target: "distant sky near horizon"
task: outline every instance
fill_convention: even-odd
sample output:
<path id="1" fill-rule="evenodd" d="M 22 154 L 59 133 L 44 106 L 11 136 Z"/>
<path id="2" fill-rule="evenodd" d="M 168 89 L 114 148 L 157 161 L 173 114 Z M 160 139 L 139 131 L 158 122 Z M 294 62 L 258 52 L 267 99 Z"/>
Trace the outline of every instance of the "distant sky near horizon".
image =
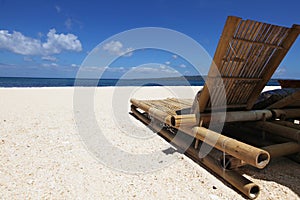
<path id="1" fill-rule="evenodd" d="M 152 50 L 150 49 L 133 51 L 132 46 L 121 41 L 107 39 L 115 35 L 128 30 L 144 27 L 159 27 L 173 30 L 184 34 L 199 43 L 212 58 L 213 56 L 226 20 L 229 15 L 238 16 L 244 19 L 251 19 L 289 27 L 293 24 L 300 24 L 300 0 L 283 1 L 271 0 L 262 1 L 254 0 L 250 1 L 222 0 L 217 1 L 209 0 L 116 0 L 91 1 L 51 0 L 52 1 L 34 0 L 19 1 L 15 0 L 0 0 L 0 77 L 35 77 L 68 78 L 76 77 L 77 72 L 87 56 L 102 42 L 102 50 L 120 57 L 108 66 L 104 66 L 99 63 L 94 63 L 86 69 L 89 73 L 94 73 L 93 70 L 104 71 L 103 78 L 119 78 L 132 69 L 140 76 L 151 77 L 159 77 L 185 75 L 199 75 L 198 71 L 194 69 L 193 65 L 176 53 Z M 300 39 L 299 37 L 273 77 L 274 78 L 300 78 Z"/>

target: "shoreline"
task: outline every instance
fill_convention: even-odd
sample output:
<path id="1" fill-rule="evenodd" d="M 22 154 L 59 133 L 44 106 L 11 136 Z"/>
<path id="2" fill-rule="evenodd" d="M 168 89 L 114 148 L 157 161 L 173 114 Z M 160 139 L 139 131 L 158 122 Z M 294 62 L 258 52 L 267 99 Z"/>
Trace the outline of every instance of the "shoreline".
<path id="1" fill-rule="evenodd" d="M 92 86 L 54 86 L 36 87 L 0 87 L 0 89 L 13 89 L 17 88 L 22 89 L 48 89 L 46 88 L 55 89 L 64 88 L 68 88 L 72 89 L 73 88 L 125 88 L 132 87 L 147 88 L 158 87 L 156 88 L 163 87 L 182 87 L 187 88 L 185 87 L 190 87 L 195 88 L 193 87 L 198 87 L 202 88 L 203 86 L 204 85 L 198 86 L 190 86 L 178 85 L 179 86 L 170 85 L 172 86 L 164 85 L 161 86 L 155 85 L 151 86 L 94 86 L 96 87 Z M 265 86 L 264 90 L 269 89 L 275 88 L 278 89 L 282 87 L 280 86 L 267 86 L 269 85 Z"/>

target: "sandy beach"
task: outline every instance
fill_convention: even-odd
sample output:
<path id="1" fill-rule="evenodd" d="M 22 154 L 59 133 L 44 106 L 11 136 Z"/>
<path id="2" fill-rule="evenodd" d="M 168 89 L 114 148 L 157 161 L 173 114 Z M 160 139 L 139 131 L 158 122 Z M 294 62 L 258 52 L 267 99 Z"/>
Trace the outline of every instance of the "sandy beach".
<path id="1" fill-rule="evenodd" d="M 167 156 L 171 161 L 159 168 L 160 160 L 146 160 L 141 164 L 149 166 L 149 171 L 133 171 L 127 170 L 124 156 L 120 160 L 120 166 L 113 165 L 119 161 L 117 155 L 104 155 L 117 162 L 113 163 L 103 162 L 91 152 L 77 128 L 78 122 L 75 115 L 78 111 L 74 104 L 74 88 L 0 88 L 0 194 L 3 199 L 157 199 L 245 199 L 242 195 L 182 154 L 174 151 Z M 148 99 L 167 98 L 165 97 L 193 98 L 199 87 L 188 88 L 184 87 L 142 87 L 100 87 L 95 89 L 94 98 L 94 115 L 100 130 L 108 141 L 114 146 L 131 155 L 150 154 L 160 150 L 171 148 L 173 147 L 129 114 L 129 98 Z M 299 199 L 300 193 L 300 166 L 289 159 L 281 158 L 270 161 L 270 165 L 261 171 L 248 166 L 241 170 L 247 178 L 252 180 L 260 186 L 261 192 L 257 199 Z M 264 90 L 272 89 L 277 87 L 268 87 Z"/>

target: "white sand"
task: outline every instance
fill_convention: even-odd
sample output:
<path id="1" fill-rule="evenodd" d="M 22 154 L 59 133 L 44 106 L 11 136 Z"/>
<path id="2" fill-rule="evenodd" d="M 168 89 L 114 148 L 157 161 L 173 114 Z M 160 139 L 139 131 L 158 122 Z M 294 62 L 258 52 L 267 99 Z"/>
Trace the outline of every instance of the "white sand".
<path id="1" fill-rule="evenodd" d="M 120 160 L 120 165 L 115 168 L 113 164 L 100 162 L 82 140 L 81 133 L 77 130 L 74 114 L 79 111 L 73 108 L 73 98 L 74 88 L 0 88 L 0 196 L 4 199 L 134 199 L 244 199 L 241 195 L 229 187 L 185 156 L 176 152 L 168 156 L 174 162 L 169 162 L 164 168 L 145 173 L 132 173 L 124 172 L 126 158 L 121 158 L 114 154 L 100 155 L 116 160 Z M 128 114 L 129 108 L 128 98 L 150 99 L 163 98 L 173 96 L 179 97 L 192 98 L 199 88 L 195 87 L 191 90 L 183 87 L 171 87 L 167 89 L 155 87 L 133 88 L 126 87 L 122 88 L 105 87 L 96 89 L 95 98 L 95 115 L 99 128 L 108 141 L 118 148 L 131 155 L 146 154 L 153 154 L 157 151 L 171 147 L 168 143 L 148 129 L 140 122 Z M 250 167 L 243 169 L 247 176 L 261 187 L 261 193 L 258 199 L 299 199 L 300 191 L 300 169 L 299 165 L 285 158 L 274 160 L 265 170 L 257 170 Z M 150 170 L 159 160 L 146 160 L 141 165 L 149 165 Z"/>

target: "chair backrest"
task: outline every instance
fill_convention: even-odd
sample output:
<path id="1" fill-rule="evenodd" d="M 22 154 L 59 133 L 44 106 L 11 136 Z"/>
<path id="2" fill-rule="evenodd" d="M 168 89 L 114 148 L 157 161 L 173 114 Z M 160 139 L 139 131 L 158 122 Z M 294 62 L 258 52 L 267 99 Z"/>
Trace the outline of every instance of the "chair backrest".
<path id="1" fill-rule="evenodd" d="M 261 92 L 285 56 L 300 32 L 300 25 L 294 25 L 290 28 L 268 24 L 251 20 L 243 20 L 237 17 L 229 16 L 227 20 L 218 44 L 206 81 L 201 93 L 198 97 L 199 107 L 196 112 L 204 112 L 212 107 L 217 108 L 229 108 L 241 110 L 250 110 L 254 104 Z M 225 92 L 226 100 L 224 100 L 224 94 Z M 222 87 L 224 92 L 222 93 Z"/>

